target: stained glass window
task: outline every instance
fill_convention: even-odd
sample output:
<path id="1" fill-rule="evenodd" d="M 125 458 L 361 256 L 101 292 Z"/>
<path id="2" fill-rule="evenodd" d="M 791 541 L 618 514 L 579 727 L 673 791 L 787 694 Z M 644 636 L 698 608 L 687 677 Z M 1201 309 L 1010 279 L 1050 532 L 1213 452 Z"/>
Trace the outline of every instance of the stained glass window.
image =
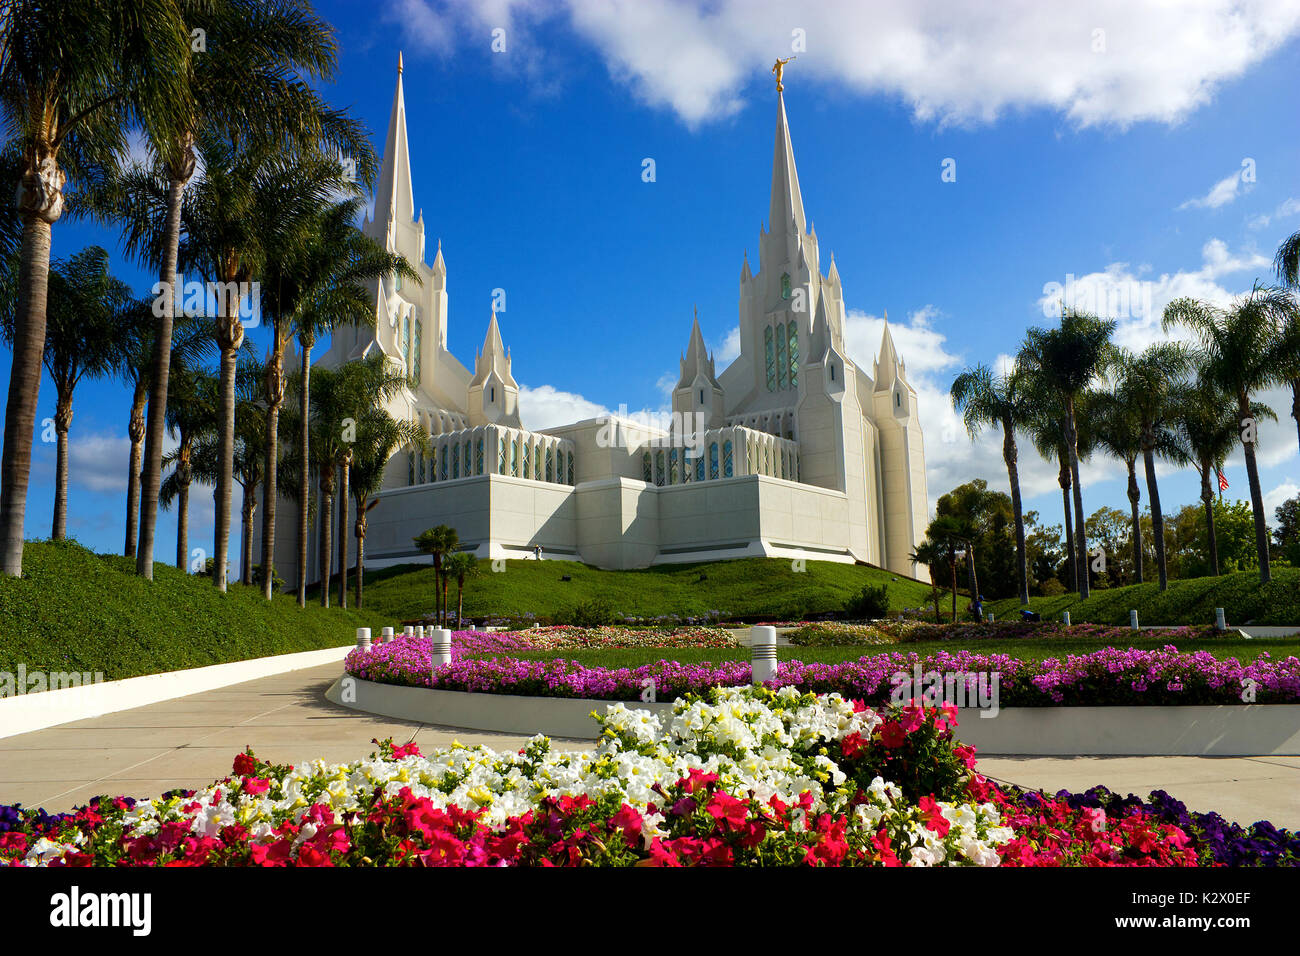
<path id="1" fill-rule="evenodd" d="M 789 273 L 784 273 L 781 278 L 781 295 L 783 299 L 789 299 L 791 296 L 791 279 Z"/>
<path id="2" fill-rule="evenodd" d="M 668 484 L 673 485 L 679 483 L 678 454 L 678 450 L 674 448 L 669 451 L 669 463 Z"/>
<path id="3" fill-rule="evenodd" d="M 728 478 L 733 477 L 733 444 L 729 439 L 723 443 L 723 476 Z"/>
<path id="4" fill-rule="evenodd" d="M 653 482 L 653 470 L 652 457 L 650 451 L 643 452 L 643 480 L 647 483 Z"/>
<path id="5" fill-rule="evenodd" d="M 521 476 L 525 478 L 530 477 L 530 465 L 532 458 L 531 443 L 527 442 L 523 442 L 522 453 L 522 461 Z"/>
<path id="6" fill-rule="evenodd" d="M 504 434 L 497 433 L 498 453 L 498 473 L 502 475 L 507 474 L 507 447 L 508 439 Z"/>
<path id="7" fill-rule="evenodd" d="M 445 481 L 448 477 L 448 468 L 449 464 L 447 450 L 445 444 L 442 448 L 442 453 L 440 457 L 439 479 Z"/>
<path id="8" fill-rule="evenodd" d="M 415 457 L 414 453 L 408 453 L 408 486 L 415 484 Z"/>
<path id="9" fill-rule="evenodd" d="M 788 340 L 789 382 L 792 389 L 798 387 L 798 367 L 799 361 L 798 330 L 795 322 L 790 322 L 787 327 Z"/>
<path id="10" fill-rule="evenodd" d="M 483 437 L 479 437 L 476 441 L 475 450 L 475 475 L 481 475 L 484 473 L 484 463 L 485 441 Z"/>
<path id="11" fill-rule="evenodd" d="M 773 330 L 769 325 L 764 331 L 766 366 L 766 376 L 767 390 L 774 391 L 776 387 L 774 343 L 773 338 Z"/>
<path id="12" fill-rule="evenodd" d="M 655 453 L 655 481 L 656 485 L 663 486 L 665 479 L 665 459 L 664 452 L 661 450 Z"/>
<path id="13" fill-rule="evenodd" d="M 575 484 L 573 451 L 569 451 L 566 455 L 567 461 L 567 481 L 570 486 Z"/>
<path id="14" fill-rule="evenodd" d="M 421 380 L 421 363 L 422 325 L 422 321 L 417 317 L 414 324 L 414 339 L 412 347 L 411 362 L 411 371 L 414 382 L 418 385 Z"/>
<path id="15" fill-rule="evenodd" d="M 548 446 L 546 450 L 545 459 L 545 481 L 550 482 L 554 481 L 553 458 L 553 452 L 552 448 Z"/>
<path id="16" fill-rule="evenodd" d="M 710 444 L 709 451 L 710 451 L 709 466 L 709 479 L 717 479 L 719 476 L 719 445 L 715 442 Z"/>
<path id="17" fill-rule="evenodd" d="M 460 477 L 460 446 L 457 444 L 452 447 L 452 478 L 456 479 Z"/>
<path id="18" fill-rule="evenodd" d="M 777 387 L 780 391 L 785 389 L 787 381 L 788 362 L 786 350 L 787 346 L 784 324 L 778 324 L 775 331 L 776 347 L 776 363 Z"/>

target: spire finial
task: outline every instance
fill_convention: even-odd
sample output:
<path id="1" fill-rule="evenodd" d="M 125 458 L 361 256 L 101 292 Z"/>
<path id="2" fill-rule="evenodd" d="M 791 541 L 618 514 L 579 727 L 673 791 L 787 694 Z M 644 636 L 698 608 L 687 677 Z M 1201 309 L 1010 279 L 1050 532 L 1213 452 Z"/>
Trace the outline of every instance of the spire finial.
<path id="1" fill-rule="evenodd" d="M 783 72 L 785 65 L 797 57 L 793 56 L 784 59 L 778 58 L 775 63 L 771 71 L 776 77 L 776 89 L 779 95 L 783 90 Z"/>
<path id="2" fill-rule="evenodd" d="M 402 53 L 399 49 L 398 60 L 398 72 L 400 76 L 403 72 L 404 67 L 403 64 L 403 58 Z"/>

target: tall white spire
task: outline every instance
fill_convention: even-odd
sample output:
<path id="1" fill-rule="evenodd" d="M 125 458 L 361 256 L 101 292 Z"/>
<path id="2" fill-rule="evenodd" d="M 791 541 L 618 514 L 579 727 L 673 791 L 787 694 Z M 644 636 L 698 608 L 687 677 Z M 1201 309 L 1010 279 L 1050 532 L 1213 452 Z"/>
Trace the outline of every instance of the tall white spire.
<path id="1" fill-rule="evenodd" d="M 403 66 L 401 53 L 399 52 L 397 82 L 384 149 L 380 176 L 376 194 L 375 219 L 379 221 L 410 223 L 415 220 L 403 84 Z"/>
<path id="2" fill-rule="evenodd" d="M 769 222 L 769 230 L 773 233 L 785 233 L 793 227 L 796 235 L 802 235 L 806 230 L 806 222 L 785 107 L 782 93 L 778 95 L 778 106 L 775 138 Z"/>
<path id="3" fill-rule="evenodd" d="M 709 354 L 704 340 L 696 311 L 687 351 L 680 361 L 681 373 L 677 388 L 690 388 L 698 381 L 708 382 L 709 387 L 718 388 L 714 367 L 713 357 Z"/>

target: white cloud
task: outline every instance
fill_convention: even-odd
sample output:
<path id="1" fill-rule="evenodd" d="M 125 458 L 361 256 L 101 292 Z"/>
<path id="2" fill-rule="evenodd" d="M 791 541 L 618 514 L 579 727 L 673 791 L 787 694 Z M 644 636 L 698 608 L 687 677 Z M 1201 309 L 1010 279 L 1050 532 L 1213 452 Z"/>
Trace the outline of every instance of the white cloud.
<path id="1" fill-rule="evenodd" d="M 714 347 L 715 366 L 719 369 L 723 369 L 740 356 L 741 348 L 739 325 L 730 329 L 721 343 Z"/>
<path id="2" fill-rule="evenodd" d="M 1161 318 L 1166 305 L 1177 298 L 1192 297 L 1223 306 L 1229 304 L 1236 294 L 1216 281 L 1225 276 L 1243 275 L 1247 288 L 1256 277 L 1265 277 L 1272 269 L 1272 260 L 1256 252 L 1231 252 L 1221 240 L 1211 239 L 1202 247 L 1202 264 L 1199 269 L 1162 274 L 1155 278 L 1146 278 L 1151 268 L 1143 265 L 1135 270 L 1126 262 L 1113 263 L 1101 271 L 1078 276 L 1067 276 L 1064 283 L 1054 280 L 1045 284 L 1038 305 L 1049 322 L 1054 320 L 1059 302 L 1117 321 L 1116 344 L 1137 352 L 1154 342 L 1170 338 L 1161 330 Z"/>
<path id="3" fill-rule="evenodd" d="M 1292 197 L 1285 200 L 1271 213 L 1259 214 L 1248 223 L 1248 228 L 1255 230 L 1266 228 L 1272 221 L 1288 218 L 1300 213 L 1300 199 Z"/>
<path id="4" fill-rule="evenodd" d="M 727 117 L 740 109 L 747 84 L 767 77 L 776 51 L 791 51 L 793 31 L 802 30 L 807 42 L 786 77 L 793 82 L 839 83 L 863 95 L 880 95 L 905 101 L 919 121 L 962 124 L 991 121 L 1007 111 L 1041 108 L 1059 112 L 1079 127 L 1153 121 L 1173 124 L 1211 100 L 1218 85 L 1242 75 L 1300 30 L 1300 8 L 1291 0 L 1187 0 L 1176 5 L 1153 0 L 1096 0 L 1087 4 L 1044 4 L 1037 0 L 1006 0 L 992 5 L 955 0 L 717 0 L 706 4 L 675 0 L 496 0 L 487 6 L 463 0 L 393 0 L 388 19 L 401 25 L 410 40 L 443 55 L 458 45 L 488 47 L 487 25 L 512 24 L 512 35 L 527 43 L 530 24 L 566 13 L 569 25 L 598 51 L 611 75 L 647 104 L 672 110 L 690 126 Z"/>
<path id="5" fill-rule="evenodd" d="M 1240 171 L 1231 174 L 1213 185 L 1205 196 L 1187 200 L 1179 205 L 1177 209 L 1200 208 L 1218 208 L 1235 200 L 1241 191 L 1242 179 Z"/>
<path id="6" fill-rule="evenodd" d="M 1274 512 L 1283 502 L 1300 494 L 1300 484 L 1288 480 L 1283 482 L 1263 495 L 1263 502 L 1266 516 L 1269 521 L 1270 526 L 1275 527 Z"/>
<path id="7" fill-rule="evenodd" d="M 541 430 L 608 415 L 609 409 L 576 393 L 560 390 L 550 385 L 532 387 L 521 384 L 519 399 L 520 418 L 524 427 L 530 430 Z"/>

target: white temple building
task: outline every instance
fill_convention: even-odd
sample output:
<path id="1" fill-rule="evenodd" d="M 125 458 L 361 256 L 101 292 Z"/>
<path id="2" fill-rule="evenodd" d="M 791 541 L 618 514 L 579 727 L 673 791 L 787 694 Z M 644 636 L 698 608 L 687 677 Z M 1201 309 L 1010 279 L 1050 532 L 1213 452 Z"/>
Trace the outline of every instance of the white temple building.
<path id="1" fill-rule="evenodd" d="M 925 458 L 916 397 L 886 326 L 878 357 L 869 372 L 849 358 L 844 343 L 845 309 L 841 280 L 833 255 L 824 275 L 817 235 L 807 226 L 783 97 L 778 93 L 768 227 L 760 233 L 757 272 L 745 256 L 739 283 L 740 356 L 719 373 L 695 318 L 672 397 L 673 425 L 665 429 L 614 416 L 530 432 L 521 422 L 519 386 L 494 313 L 488 320 L 484 343 L 469 369 L 447 350 L 448 270 L 439 243 L 427 264 L 425 222 L 415 209 L 408 150 L 401 60 L 372 218 L 361 229 L 388 248 L 407 256 L 424 283 L 379 282 L 375 289 L 376 327 L 338 330 L 319 364 L 331 368 L 379 350 L 408 372 L 409 387 L 389 408 L 394 416 L 417 420 L 431 437 L 431 454 L 398 453 L 391 461 L 378 504 L 368 517 L 366 567 L 427 559 L 413 548 L 412 537 L 437 523 L 455 526 L 464 547 L 482 558 L 531 558 L 540 545 L 546 558 L 578 560 L 605 568 L 635 568 L 660 563 L 761 556 L 870 563 L 910 577 L 917 571 L 910 558 L 927 525 Z M 279 534 L 275 569 L 286 581 L 297 578 L 295 538 Z M 294 503 L 284 503 L 281 524 L 293 528 Z M 308 580 L 319 577 L 314 539 Z"/>

